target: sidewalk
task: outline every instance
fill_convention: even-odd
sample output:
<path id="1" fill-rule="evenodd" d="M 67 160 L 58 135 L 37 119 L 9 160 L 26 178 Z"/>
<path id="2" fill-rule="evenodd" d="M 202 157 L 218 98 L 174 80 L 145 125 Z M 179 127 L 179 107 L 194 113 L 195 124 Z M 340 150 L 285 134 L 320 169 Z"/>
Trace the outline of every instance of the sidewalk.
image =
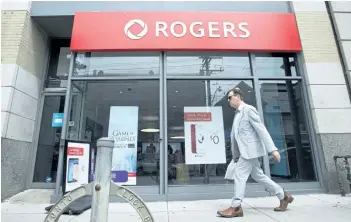
<path id="1" fill-rule="evenodd" d="M 279 213 L 272 211 L 278 204 L 276 197 L 246 198 L 243 206 L 244 214 L 244 218 L 231 218 L 233 219 L 220 218 L 216 216 L 216 211 L 229 206 L 230 200 L 212 200 L 190 201 L 168 202 L 149 202 L 147 204 L 152 213 L 156 222 L 191 222 L 195 221 L 212 222 L 234 220 L 245 222 L 255 221 L 264 222 L 339 222 L 351 222 L 351 196 L 343 197 L 339 195 L 317 194 L 309 195 L 295 195 L 295 200 L 289 207 L 288 211 Z M 46 215 L 44 209 L 49 203 L 38 203 L 38 204 L 18 202 L 9 201 L 1 204 L 1 220 L 5 222 L 43 222 Z M 125 203 L 111 203 L 109 209 L 109 221 L 120 221 L 137 222 L 142 221 L 131 206 Z M 90 222 L 90 209 L 79 216 L 61 216 L 59 221 L 82 222 Z"/>

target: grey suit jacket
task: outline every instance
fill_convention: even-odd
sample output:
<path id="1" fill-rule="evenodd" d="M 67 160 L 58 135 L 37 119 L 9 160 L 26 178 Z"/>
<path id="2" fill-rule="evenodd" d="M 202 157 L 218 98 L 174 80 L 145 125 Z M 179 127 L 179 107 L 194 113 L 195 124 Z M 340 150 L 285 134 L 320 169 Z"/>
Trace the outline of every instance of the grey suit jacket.
<path id="1" fill-rule="evenodd" d="M 275 145 L 271 137 L 263 123 L 261 121 L 258 113 L 255 107 L 245 104 L 243 108 L 235 117 L 240 119 L 237 125 L 237 129 L 234 129 L 234 120 L 231 135 L 231 144 L 233 159 L 238 159 L 241 155 L 244 159 L 248 159 L 257 158 L 263 156 L 276 150 L 278 150 Z"/>

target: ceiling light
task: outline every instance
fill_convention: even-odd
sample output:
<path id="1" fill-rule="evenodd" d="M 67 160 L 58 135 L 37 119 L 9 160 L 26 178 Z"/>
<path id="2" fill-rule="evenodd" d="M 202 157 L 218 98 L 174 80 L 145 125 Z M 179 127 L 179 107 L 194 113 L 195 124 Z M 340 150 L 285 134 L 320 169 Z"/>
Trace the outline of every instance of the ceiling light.
<path id="1" fill-rule="evenodd" d="M 153 133 L 161 131 L 159 129 L 149 128 L 145 128 L 147 129 L 142 129 L 141 132 Z"/>
<path id="2" fill-rule="evenodd" d="M 175 127 L 170 127 L 171 130 L 184 130 L 184 127 L 182 126 L 173 126 Z"/>
<path id="3" fill-rule="evenodd" d="M 171 139 L 185 139 L 185 137 L 183 136 L 175 136 L 171 137 Z"/>
<path id="4" fill-rule="evenodd" d="M 158 116 L 143 116 L 142 119 L 146 121 L 155 121 L 159 120 Z"/>
<path id="5" fill-rule="evenodd" d="M 180 91 L 177 90 L 174 92 L 178 93 Z"/>

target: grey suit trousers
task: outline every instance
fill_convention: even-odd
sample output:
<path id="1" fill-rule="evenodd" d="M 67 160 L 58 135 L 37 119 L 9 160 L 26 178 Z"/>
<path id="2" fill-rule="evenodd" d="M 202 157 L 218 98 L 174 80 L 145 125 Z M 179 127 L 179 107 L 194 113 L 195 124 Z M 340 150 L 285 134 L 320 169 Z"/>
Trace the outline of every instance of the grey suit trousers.
<path id="1" fill-rule="evenodd" d="M 264 185 L 265 188 L 270 192 L 275 194 L 281 201 L 284 197 L 284 193 L 283 189 L 279 185 L 274 182 L 267 176 L 266 176 L 261 168 L 260 163 L 258 158 L 249 159 L 245 159 L 240 157 L 236 165 L 234 172 L 234 196 L 232 200 L 232 207 L 236 207 L 240 206 L 244 197 L 245 191 L 246 183 L 250 174 L 253 179 L 260 184 Z"/>

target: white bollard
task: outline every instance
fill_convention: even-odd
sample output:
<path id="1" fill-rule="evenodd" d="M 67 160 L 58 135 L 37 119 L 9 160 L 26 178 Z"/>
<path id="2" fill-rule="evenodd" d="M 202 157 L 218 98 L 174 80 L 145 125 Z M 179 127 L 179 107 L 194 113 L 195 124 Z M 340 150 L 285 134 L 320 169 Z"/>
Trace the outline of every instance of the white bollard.
<path id="1" fill-rule="evenodd" d="M 100 138 L 97 142 L 97 153 L 95 169 L 95 174 L 93 191 L 92 200 L 91 213 L 90 222 L 107 222 L 108 220 L 109 197 L 110 195 L 111 171 L 113 150 L 114 146 L 114 141 L 110 138 Z"/>

